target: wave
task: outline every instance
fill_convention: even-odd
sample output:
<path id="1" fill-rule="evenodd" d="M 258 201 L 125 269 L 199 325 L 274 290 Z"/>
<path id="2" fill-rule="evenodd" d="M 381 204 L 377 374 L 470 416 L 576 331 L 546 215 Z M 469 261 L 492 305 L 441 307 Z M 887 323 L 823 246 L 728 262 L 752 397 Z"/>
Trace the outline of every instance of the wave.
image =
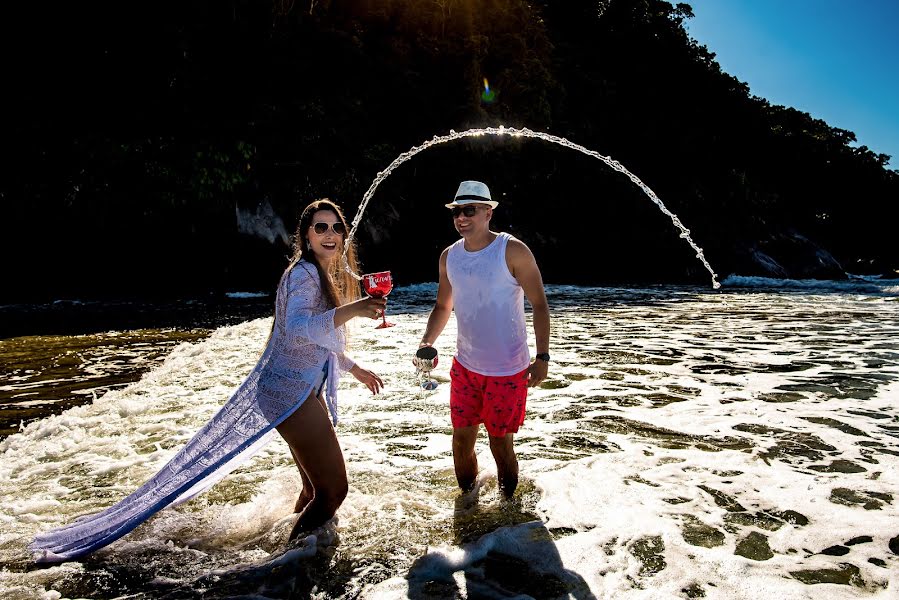
<path id="1" fill-rule="evenodd" d="M 739 288 L 778 289 L 819 292 L 855 293 L 887 295 L 899 295 L 899 279 L 883 279 L 876 276 L 870 276 L 850 275 L 848 280 L 787 279 L 781 279 L 752 276 L 730 275 L 721 282 L 723 288 Z"/>
<path id="2" fill-rule="evenodd" d="M 225 296 L 232 299 L 239 299 L 262 298 L 266 298 L 271 296 L 271 294 L 267 292 L 226 292 Z"/>

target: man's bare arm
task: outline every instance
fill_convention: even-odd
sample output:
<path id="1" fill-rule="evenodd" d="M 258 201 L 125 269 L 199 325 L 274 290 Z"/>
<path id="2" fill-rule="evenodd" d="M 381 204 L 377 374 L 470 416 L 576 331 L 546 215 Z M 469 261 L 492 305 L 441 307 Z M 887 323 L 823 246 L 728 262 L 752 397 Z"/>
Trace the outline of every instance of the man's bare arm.
<path id="1" fill-rule="evenodd" d="M 549 349 L 550 329 L 550 316 L 541 274 L 534 257 L 529 248 L 523 243 L 518 240 L 510 240 L 507 249 L 507 263 L 511 273 L 521 286 L 533 310 L 533 323 L 537 353 L 548 353 Z M 537 359 L 530 367 L 529 388 L 538 385 L 547 377 L 548 365 L 545 361 Z"/>

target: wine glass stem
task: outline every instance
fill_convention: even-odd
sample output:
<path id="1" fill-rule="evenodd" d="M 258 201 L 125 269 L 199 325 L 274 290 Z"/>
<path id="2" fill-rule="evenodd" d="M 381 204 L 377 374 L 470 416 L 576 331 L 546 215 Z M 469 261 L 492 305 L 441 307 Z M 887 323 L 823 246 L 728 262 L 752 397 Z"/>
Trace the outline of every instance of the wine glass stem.
<path id="1" fill-rule="evenodd" d="M 382 312 L 382 325 L 383 327 L 387 327 L 386 320 L 386 309 L 383 309 Z"/>

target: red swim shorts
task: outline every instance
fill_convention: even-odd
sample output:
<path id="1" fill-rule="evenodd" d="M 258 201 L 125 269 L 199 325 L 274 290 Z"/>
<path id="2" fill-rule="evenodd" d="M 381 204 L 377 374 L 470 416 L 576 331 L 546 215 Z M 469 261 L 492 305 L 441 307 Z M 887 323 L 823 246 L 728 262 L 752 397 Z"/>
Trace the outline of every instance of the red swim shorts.
<path id="1" fill-rule="evenodd" d="M 452 424 L 454 428 L 466 427 L 484 423 L 489 436 L 502 437 L 509 433 L 516 433 L 524 420 L 526 408 L 527 384 L 527 369 L 511 376 L 486 376 L 468 370 L 454 359 L 450 371 L 451 379 L 450 402 Z"/>

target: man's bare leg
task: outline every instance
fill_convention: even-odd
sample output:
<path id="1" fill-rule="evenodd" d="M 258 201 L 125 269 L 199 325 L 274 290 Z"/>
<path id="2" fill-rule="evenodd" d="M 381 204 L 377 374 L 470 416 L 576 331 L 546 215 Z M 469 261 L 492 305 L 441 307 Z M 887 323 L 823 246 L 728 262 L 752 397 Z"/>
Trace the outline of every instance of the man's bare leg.
<path id="1" fill-rule="evenodd" d="M 513 444 L 513 440 L 514 434 L 510 433 L 500 437 L 489 436 L 490 448 L 496 462 L 497 470 L 497 476 L 499 488 L 506 498 L 511 498 L 513 495 L 518 483 L 518 476 L 519 472 L 518 463 Z"/>
<path id="2" fill-rule="evenodd" d="M 473 488 L 477 477 L 478 467 L 475 447 L 479 425 L 474 426 L 454 428 L 452 445 L 456 478 L 459 486 L 463 492 L 468 492 Z"/>

